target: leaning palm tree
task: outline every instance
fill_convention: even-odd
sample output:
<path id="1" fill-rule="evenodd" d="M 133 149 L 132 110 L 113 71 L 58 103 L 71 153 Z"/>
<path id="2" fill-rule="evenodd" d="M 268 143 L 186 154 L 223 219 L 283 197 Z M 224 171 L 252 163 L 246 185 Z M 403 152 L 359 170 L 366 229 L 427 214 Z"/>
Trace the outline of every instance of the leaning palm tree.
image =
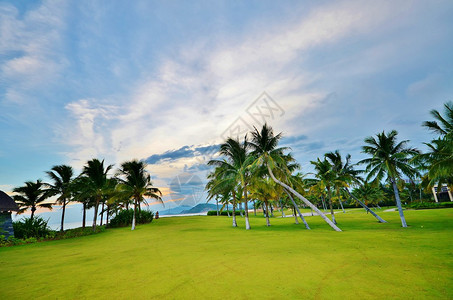
<path id="1" fill-rule="evenodd" d="M 108 188 L 108 179 L 107 175 L 113 166 L 113 165 L 104 166 L 104 160 L 100 161 L 97 159 L 91 159 L 84 167 L 81 176 L 85 178 L 84 194 L 88 197 L 94 200 L 94 214 L 93 223 L 92 227 L 94 232 L 96 229 L 96 225 L 99 205 L 103 198 L 105 193 Z"/>
<path id="2" fill-rule="evenodd" d="M 73 178 L 74 172 L 72 167 L 67 165 L 57 165 L 52 167 L 51 171 L 46 171 L 47 175 L 52 179 L 52 183 L 48 183 L 48 190 L 51 196 L 59 195 L 56 202 L 62 205 L 62 210 L 61 225 L 60 230 L 63 231 L 64 229 L 64 224 L 65 210 L 66 206 L 71 199 L 71 186 Z"/>
<path id="3" fill-rule="evenodd" d="M 290 175 L 284 156 L 284 151 L 288 150 L 288 148 L 278 146 L 279 141 L 283 135 L 280 133 L 274 136 L 272 128 L 265 124 L 264 124 L 260 132 L 256 129 L 252 132 L 252 140 L 251 145 L 254 150 L 253 153 L 257 158 L 254 164 L 259 164 L 265 166 L 267 169 L 269 174 L 274 181 L 296 196 L 315 211 L 336 231 L 342 231 L 323 214 L 320 210 L 304 197 L 290 186 L 275 177 L 273 170 L 279 169 L 282 174 Z M 293 202 L 294 207 L 298 205 Z"/>
<path id="4" fill-rule="evenodd" d="M 368 181 L 372 180 L 379 183 L 385 177 L 392 185 L 398 209 L 402 224 L 402 227 L 407 227 L 407 225 L 402 208 L 401 202 L 397 186 L 397 180 L 400 179 L 403 174 L 411 178 L 412 178 L 419 173 L 413 166 L 411 159 L 420 152 L 416 149 L 407 147 L 408 139 L 397 143 L 397 131 L 393 130 L 387 134 L 383 131 L 382 133 L 378 133 L 376 138 L 372 137 L 368 137 L 364 140 L 367 145 L 362 147 L 362 152 L 371 156 L 372 157 L 360 161 L 359 164 L 365 164 L 368 175 L 366 179 Z"/>
<path id="5" fill-rule="evenodd" d="M 161 191 L 157 188 L 152 186 L 150 175 L 146 170 L 147 164 L 143 161 L 133 160 L 122 163 L 117 173 L 119 183 L 118 188 L 119 194 L 126 195 L 131 199 L 133 199 L 134 203 L 133 217 L 131 230 L 135 229 L 136 218 L 137 210 L 140 204 L 145 201 L 144 196 L 155 199 L 159 201 L 163 204 Z"/>
<path id="6" fill-rule="evenodd" d="M 12 197 L 18 205 L 19 209 L 18 214 L 24 213 L 26 210 L 31 209 L 31 214 L 30 219 L 34 219 L 34 213 L 38 207 L 52 209 L 52 203 L 44 203 L 45 200 L 50 197 L 49 193 L 45 188 L 45 186 L 41 180 L 37 180 L 36 182 L 29 181 L 25 182 L 24 186 L 14 188 L 13 192 L 19 194 Z"/>

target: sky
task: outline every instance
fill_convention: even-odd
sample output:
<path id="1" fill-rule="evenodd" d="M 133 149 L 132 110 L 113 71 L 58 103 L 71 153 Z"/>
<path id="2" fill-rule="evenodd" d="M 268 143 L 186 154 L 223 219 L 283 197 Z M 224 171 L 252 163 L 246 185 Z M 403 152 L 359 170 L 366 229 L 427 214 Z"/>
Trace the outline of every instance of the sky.
<path id="1" fill-rule="evenodd" d="M 289 146 L 304 172 L 311 172 L 310 161 L 338 148 L 344 156 L 350 152 L 354 163 L 365 157 L 360 151 L 364 138 L 382 131 L 397 130 L 399 139 L 410 140 L 410 145 L 421 149 L 434 136 L 420 125 L 431 118 L 430 109 L 442 110 L 442 104 L 453 99 L 453 1 L 445 1 L 321 1 L 82 1 L 0 1 L 0 189 L 7 192 L 29 180 L 47 179 L 45 172 L 57 164 L 70 164 L 78 174 L 88 159 L 98 158 L 116 166 L 127 160 L 142 159 L 146 161 L 155 186 L 162 189 L 167 206 L 204 200 L 201 188 L 206 182 L 207 163 L 216 147 L 228 136 L 242 134 L 250 128 L 266 122 L 277 132 L 283 132 L 282 146 Z"/>

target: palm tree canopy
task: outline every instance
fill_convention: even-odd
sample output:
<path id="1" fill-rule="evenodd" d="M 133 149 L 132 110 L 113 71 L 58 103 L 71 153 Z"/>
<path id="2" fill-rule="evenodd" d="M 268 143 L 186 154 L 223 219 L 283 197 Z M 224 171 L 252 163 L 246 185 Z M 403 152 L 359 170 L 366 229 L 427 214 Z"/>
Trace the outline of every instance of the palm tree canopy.
<path id="1" fill-rule="evenodd" d="M 442 116 L 440 112 L 436 110 L 431 110 L 431 115 L 437 120 L 433 121 L 426 121 L 422 124 L 430 130 L 440 135 L 441 136 L 445 136 L 449 135 L 451 137 L 453 130 L 453 102 L 451 101 L 444 104 L 444 116 Z"/>
<path id="2" fill-rule="evenodd" d="M 45 208 L 52 209 L 52 204 L 43 202 L 50 196 L 49 192 L 44 189 L 44 185 L 41 179 L 35 182 L 29 181 L 25 182 L 24 186 L 14 188 L 12 192 L 18 193 L 18 195 L 14 195 L 13 198 L 19 206 L 19 214 L 25 212 L 29 207 L 34 211 L 37 207 L 41 207 Z"/>
<path id="3" fill-rule="evenodd" d="M 66 165 L 59 165 L 52 167 L 51 171 L 46 172 L 53 182 L 52 184 L 47 184 L 49 192 L 52 196 L 55 195 L 60 195 L 57 201 L 61 202 L 70 197 L 72 178 L 74 174 L 73 167 Z"/>
<path id="4" fill-rule="evenodd" d="M 412 178 L 419 173 L 412 165 L 412 157 L 420 153 L 417 149 L 407 147 L 408 140 L 404 140 L 398 143 L 397 140 L 397 131 L 393 130 L 387 134 L 384 131 L 377 134 L 377 138 L 373 137 L 368 137 L 364 140 L 367 145 L 362 147 L 362 152 L 370 155 L 371 157 L 360 161 L 359 164 L 366 164 L 366 172 L 368 172 L 367 180 L 369 182 L 372 177 L 374 181 L 379 181 L 387 175 L 387 179 L 395 179 L 400 178 L 403 174 L 411 178 Z"/>
<path id="5" fill-rule="evenodd" d="M 128 194 L 129 198 L 133 198 L 139 202 L 144 201 L 144 196 L 150 197 L 155 199 L 163 203 L 161 198 L 162 194 L 160 190 L 152 186 L 151 178 L 149 174 L 146 169 L 147 166 L 145 162 L 136 160 L 133 160 L 122 163 L 117 173 L 119 182 L 118 189 L 121 194 Z"/>

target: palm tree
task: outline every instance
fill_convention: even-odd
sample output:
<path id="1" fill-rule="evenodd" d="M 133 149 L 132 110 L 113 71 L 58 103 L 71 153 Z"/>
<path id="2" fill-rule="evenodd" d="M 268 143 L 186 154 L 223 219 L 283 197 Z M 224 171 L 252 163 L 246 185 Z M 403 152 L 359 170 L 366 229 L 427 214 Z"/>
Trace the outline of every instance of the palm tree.
<path id="1" fill-rule="evenodd" d="M 266 226 L 271 226 L 269 218 L 269 208 L 272 203 L 279 199 L 279 195 L 278 188 L 275 183 L 267 178 L 260 178 L 255 180 L 251 186 L 251 197 L 260 201 L 265 204 L 265 210 Z"/>
<path id="2" fill-rule="evenodd" d="M 144 196 L 149 197 L 157 200 L 164 204 L 161 198 L 162 194 L 160 190 L 152 186 L 150 175 L 146 170 L 147 165 L 144 161 L 133 160 L 122 163 L 117 174 L 119 176 L 118 181 L 119 181 L 118 190 L 121 194 L 126 195 L 134 201 L 134 207 L 132 225 L 131 230 L 135 229 L 137 209 L 139 208 L 140 203 L 145 201 Z"/>
<path id="3" fill-rule="evenodd" d="M 73 180 L 71 185 L 72 191 L 73 200 L 77 202 L 82 203 L 83 206 L 82 211 L 82 227 L 85 228 L 86 226 L 86 211 L 94 205 L 94 201 L 89 189 L 86 188 L 90 185 L 90 178 L 83 176 L 78 176 Z"/>
<path id="4" fill-rule="evenodd" d="M 51 171 L 46 172 L 53 182 L 48 184 L 48 189 L 51 196 L 58 195 L 57 202 L 62 205 L 62 210 L 61 225 L 60 230 L 63 231 L 64 229 L 64 225 L 65 209 L 67 204 L 71 199 L 71 193 L 72 191 L 71 186 L 74 173 L 73 168 L 67 165 L 57 165 L 52 167 Z"/>
<path id="5" fill-rule="evenodd" d="M 417 157 L 416 162 L 420 164 L 422 169 L 428 171 L 424 179 L 424 182 L 427 187 L 431 188 L 436 185 L 440 187 L 445 183 L 453 191 L 453 102 L 448 102 L 444 104 L 444 116 L 436 110 L 432 110 L 431 114 L 437 121 L 427 121 L 422 124 L 439 136 L 437 138 L 432 140 L 431 143 L 425 143 L 430 150 L 426 153 L 422 154 Z"/>
<path id="6" fill-rule="evenodd" d="M 325 157 L 322 161 L 318 157 L 317 161 L 311 161 L 311 163 L 314 167 L 315 172 L 315 176 L 318 181 L 318 185 L 320 185 L 326 188 L 328 201 L 331 214 L 332 222 L 336 224 L 335 216 L 334 214 L 332 202 L 332 189 L 335 183 L 336 178 L 336 174 L 333 169 L 333 167 Z"/>
<path id="7" fill-rule="evenodd" d="M 362 171 L 355 170 L 353 166 L 350 162 L 351 157 L 350 153 L 346 155 L 346 158 L 344 164 L 340 153 L 337 149 L 335 152 L 330 152 L 325 154 L 325 156 L 332 164 L 333 170 L 336 176 L 334 183 L 338 200 L 339 201 L 344 212 L 345 212 L 341 201 L 341 196 L 340 194 L 343 189 L 347 194 L 374 216 L 378 221 L 382 223 L 386 223 L 386 221 L 384 220 L 375 213 L 367 206 L 366 202 L 364 203 L 358 199 L 350 193 L 348 187 L 351 185 L 360 185 L 362 180 L 359 175 Z"/>
<path id="8" fill-rule="evenodd" d="M 97 224 L 96 224 L 98 212 L 99 205 L 102 200 L 106 190 L 108 187 L 108 179 L 107 175 L 113 166 L 114 165 L 109 165 L 104 168 L 104 160 L 100 161 L 97 159 L 92 159 L 84 166 L 83 171 L 81 175 L 86 178 L 85 181 L 86 185 L 84 187 L 85 192 L 84 193 L 85 195 L 94 200 L 94 215 L 92 228 L 95 232 Z"/>
<path id="9" fill-rule="evenodd" d="M 327 218 L 318 208 L 287 184 L 277 179 L 272 171 L 279 169 L 282 174 L 289 175 L 289 171 L 284 157 L 284 151 L 289 150 L 284 147 L 278 148 L 278 143 L 282 136 L 281 133 L 274 136 L 272 128 L 265 124 L 264 124 L 260 132 L 256 129 L 252 132 L 252 140 L 251 145 L 254 150 L 253 153 L 257 158 L 254 164 L 264 165 L 267 169 L 269 174 L 274 181 L 293 194 L 314 210 L 336 231 L 342 231 L 338 227 Z M 296 203 L 292 204 L 296 207 Z"/>
<path id="10" fill-rule="evenodd" d="M 48 191 L 44 189 L 45 186 L 41 180 L 37 180 L 36 182 L 29 181 L 25 182 L 24 186 L 14 188 L 12 192 L 18 193 L 18 195 L 14 195 L 13 198 L 20 208 L 18 214 L 24 213 L 27 209 L 31 209 L 31 214 L 30 219 L 33 219 L 37 207 L 52 209 L 52 203 L 43 203 L 50 195 Z"/>
<path id="11" fill-rule="evenodd" d="M 230 202 L 230 196 L 232 196 L 232 226 L 237 228 L 236 213 L 235 207 L 236 205 L 236 196 L 237 182 L 233 172 L 231 172 L 231 167 L 225 159 L 220 162 L 214 162 L 212 161 L 208 162 L 208 166 L 213 164 L 217 165 L 215 169 L 208 176 L 209 180 L 205 188 L 208 192 L 208 202 L 215 196 L 220 195 L 221 197 L 221 203 L 223 203 L 222 210 L 227 205 L 227 212 L 229 217 L 228 205 Z"/>
<path id="12" fill-rule="evenodd" d="M 411 178 L 412 178 L 419 173 L 412 165 L 411 158 L 420 153 L 417 149 L 405 147 L 408 141 L 406 140 L 397 143 L 397 131 L 393 130 L 387 134 L 384 131 L 377 134 L 377 138 L 372 137 L 368 137 L 364 140 L 367 145 L 362 147 L 362 152 L 372 156 L 359 162 L 366 165 L 366 172 L 368 172 L 367 181 L 374 178 L 374 181 L 379 182 L 385 177 L 389 180 L 392 185 L 395 196 L 396 202 L 403 227 L 408 227 L 405 219 L 397 186 L 397 179 L 400 179 L 403 174 Z"/>
<path id="13" fill-rule="evenodd" d="M 220 168 L 219 175 L 229 182 L 230 180 L 230 186 L 234 188 L 232 189 L 233 195 L 233 210 L 236 203 L 235 204 L 236 189 L 240 191 L 239 199 L 242 198 L 245 204 L 245 214 L 246 228 L 247 230 L 251 229 L 249 220 L 248 209 L 248 186 L 250 182 L 251 175 L 251 171 L 250 167 L 254 160 L 253 156 L 251 156 L 248 150 L 249 148 L 249 144 L 246 136 L 242 143 L 237 139 L 228 138 L 225 143 L 221 144 L 219 152 L 226 159 L 220 160 L 212 160 L 208 162 L 208 165 L 212 165 Z M 233 222 L 235 222 L 235 213 L 233 213 Z M 237 184 L 240 188 L 235 188 Z"/>

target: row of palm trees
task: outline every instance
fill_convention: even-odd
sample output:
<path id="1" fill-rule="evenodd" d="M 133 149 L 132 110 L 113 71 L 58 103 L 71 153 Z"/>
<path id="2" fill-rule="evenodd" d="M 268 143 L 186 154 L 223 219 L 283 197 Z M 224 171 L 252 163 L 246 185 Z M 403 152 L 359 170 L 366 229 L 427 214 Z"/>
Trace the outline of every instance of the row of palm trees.
<path id="1" fill-rule="evenodd" d="M 66 206 L 71 202 L 75 201 L 83 204 L 82 226 L 85 227 L 86 219 L 86 210 L 94 207 L 93 230 L 96 230 L 98 215 L 101 215 L 101 225 L 104 213 L 108 216 L 122 209 L 128 209 L 133 203 L 134 209 L 132 225 L 134 231 L 136 215 L 141 203 L 147 204 L 145 197 L 152 198 L 162 202 L 160 190 L 152 185 L 150 175 L 147 171 L 145 162 L 136 160 L 128 161 L 121 164 L 114 176 L 108 176 L 114 165 L 105 165 L 104 160 L 92 159 L 87 162 L 79 176 L 74 176 L 74 169 L 68 165 L 56 165 L 46 172 L 50 180 L 47 184 L 41 180 L 25 182 L 25 185 L 12 189 L 17 194 L 13 196 L 20 209 L 19 214 L 30 208 L 32 220 L 37 207 L 52 209 L 52 203 L 47 202 L 50 197 L 56 197 L 56 203 L 62 206 L 61 226 L 59 230 L 63 231 Z"/>
<path id="2" fill-rule="evenodd" d="M 380 222 L 386 222 L 368 207 L 368 204 L 377 204 L 391 188 L 403 227 L 407 227 L 400 196 L 400 189 L 405 185 L 403 177 L 408 177 L 412 183 L 417 178 L 421 179 L 421 185 L 428 190 L 437 185 L 447 184 L 452 191 L 453 187 L 453 103 L 449 102 L 444 105 L 445 110 L 444 115 L 436 110 L 431 111 L 434 121 L 423 122 L 423 126 L 439 135 L 430 142 L 425 144 L 429 147 L 429 152 L 423 153 L 416 149 L 408 146 L 409 140 L 398 141 L 397 137 L 398 133 L 394 130 L 387 132 L 383 131 L 375 136 L 365 138 L 362 152 L 368 156 L 355 165 L 351 164 L 351 158 L 349 154 L 343 159 L 339 151 L 326 153 L 323 157 L 311 162 L 314 169 L 313 173 L 304 175 L 297 173 L 299 166 L 287 148 L 277 146 L 281 138 L 281 133 L 274 135 L 272 128 L 265 124 L 259 131 L 256 127 L 251 133 L 251 141 L 245 136 L 243 140 L 228 138 L 220 147 L 220 158 L 208 163 L 216 168 L 208 175 L 207 191 L 209 200 L 215 198 L 225 205 L 232 204 L 233 210 L 233 226 L 237 226 L 235 210 L 237 204 L 243 202 L 246 208 L 245 213 L 246 229 L 251 229 L 248 217 L 248 202 L 252 200 L 262 205 L 266 218 L 266 224 L 270 226 L 269 215 L 269 206 L 289 207 L 298 213 L 308 230 L 309 227 L 299 210 L 299 205 L 307 206 L 316 211 L 334 230 L 341 231 L 336 225 L 332 202 L 336 201 L 343 209 L 343 202 L 351 198 L 369 212 Z M 331 221 L 312 203 L 321 202 L 322 206 L 330 209 Z M 364 170 L 355 169 L 359 165 L 365 166 Z M 315 178 L 304 178 L 308 175 Z"/>

